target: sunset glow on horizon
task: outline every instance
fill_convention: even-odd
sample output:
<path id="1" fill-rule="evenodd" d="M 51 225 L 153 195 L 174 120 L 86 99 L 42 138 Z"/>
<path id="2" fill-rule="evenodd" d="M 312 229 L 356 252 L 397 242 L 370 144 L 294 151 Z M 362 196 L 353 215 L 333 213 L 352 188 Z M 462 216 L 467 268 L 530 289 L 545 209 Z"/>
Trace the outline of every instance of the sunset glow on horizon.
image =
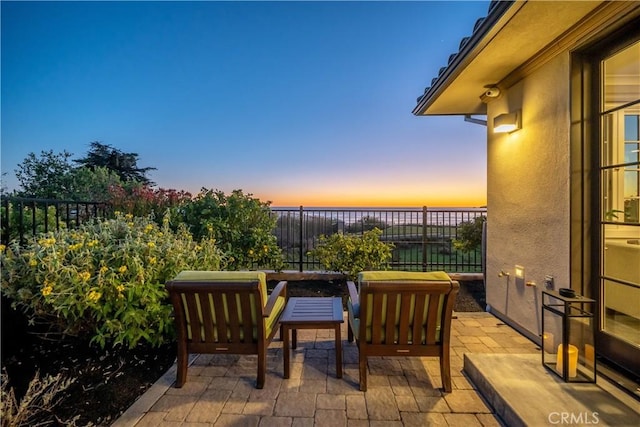
<path id="1" fill-rule="evenodd" d="M 91 142 L 98 141 L 128 153 L 138 153 L 138 167 L 156 168 L 147 175 L 159 188 L 182 190 L 197 194 L 202 187 L 229 192 L 237 188 L 275 206 L 378 207 L 474 207 L 486 205 L 486 127 L 465 122 L 461 116 L 415 117 L 411 112 L 417 100 L 466 35 L 470 35 L 477 19 L 486 15 L 489 1 L 366 2 L 229 2 L 207 1 L 199 2 L 1 2 L 2 78 L 1 104 L 2 186 L 9 191 L 20 188 L 13 171 L 31 153 L 68 151 L 74 160 L 85 156 Z"/>

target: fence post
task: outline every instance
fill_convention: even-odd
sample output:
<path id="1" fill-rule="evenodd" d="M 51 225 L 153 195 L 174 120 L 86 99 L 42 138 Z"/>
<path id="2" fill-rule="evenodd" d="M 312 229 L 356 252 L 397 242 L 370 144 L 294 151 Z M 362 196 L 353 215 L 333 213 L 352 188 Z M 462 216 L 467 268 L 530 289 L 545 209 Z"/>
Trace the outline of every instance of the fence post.
<path id="1" fill-rule="evenodd" d="M 428 261 L 427 254 L 427 214 L 428 214 L 426 206 L 423 206 L 423 210 L 422 233 L 422 267 L 423 271 L 427 272 L 427 259 Z"/>
<path id="2" fill-rule="evenodd" d="M 299 230 L 299 271 L 303 273 L 303 220 L 304 212 L 302 204 L 299 209 L 299 221 L 300 225 Z"/>

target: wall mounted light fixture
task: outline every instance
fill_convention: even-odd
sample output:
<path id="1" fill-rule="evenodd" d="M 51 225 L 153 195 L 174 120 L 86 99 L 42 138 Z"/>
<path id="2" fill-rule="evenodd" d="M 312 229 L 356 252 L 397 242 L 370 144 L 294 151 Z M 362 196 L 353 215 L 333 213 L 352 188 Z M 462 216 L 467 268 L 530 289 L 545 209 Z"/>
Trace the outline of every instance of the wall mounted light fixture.
<path id="1" fill-rule="evenodd" d="M 507 133 L 515 131 L 521 129 L 521 111 L 516 111 L 516 112 L 501 114 L 494 118 L 493 129 L 495 133 Z"/>

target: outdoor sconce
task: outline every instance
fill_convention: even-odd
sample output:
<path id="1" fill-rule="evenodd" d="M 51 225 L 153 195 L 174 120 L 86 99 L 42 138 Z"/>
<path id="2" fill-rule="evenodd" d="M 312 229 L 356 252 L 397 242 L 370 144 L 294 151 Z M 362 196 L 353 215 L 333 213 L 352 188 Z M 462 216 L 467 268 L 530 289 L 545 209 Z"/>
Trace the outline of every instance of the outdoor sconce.
<path id="1" fill-rule="evenodd" d="M 524 280 L 524 267 L 523 267 L 519 265 L 515 265 L 515 277 L 518 279 Z"/>
<path id="2" fill-rule="evenodd" d="M 502 114 L 494 118 L 494 122 L 493 129 L 495 133 L 509 133 L 521 129 L 521 114 L 520 110 L 515 112 Z"/>

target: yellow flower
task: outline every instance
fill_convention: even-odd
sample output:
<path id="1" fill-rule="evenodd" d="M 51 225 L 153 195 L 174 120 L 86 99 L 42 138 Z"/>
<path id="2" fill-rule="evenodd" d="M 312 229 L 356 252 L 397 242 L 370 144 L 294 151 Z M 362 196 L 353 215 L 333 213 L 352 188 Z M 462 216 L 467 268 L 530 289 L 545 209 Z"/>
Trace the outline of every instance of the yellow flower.
<path id="1" fill-rule="evenodd" d="M 266 246 L 263 246 L 263 249 L 266 254 L 269 250 L 268 246 L 264 245 Z"/>
<path id="2" fill-rule="evenodd" d="M 82 281 L 86 281 L 90 279 L 91 275 L 89 272 L 82 272 L 78 275 Z"/>
<path id="3" fill-rule="evenodd" d="M 38 242 L 41 246 L 45 247 L 49 247 L 55 244 L 56 242 L 55 238 L 51 237 L 53 238 L 48 238 L 39 240 Z"/>
<path id="4" fill-rule="evenodd" d="M 129 213 L 125 215 L 125 219 L 129 220 L 133 219 L 133 215 Z"/>
<path id="5" fill-rule="evenodd" d="M 161 237 L 165 234 L 162 232 L 158 232 L 157 235 L 159 237 Z"/>
<path id="6" fill-rule="evenodd" d="M 156 257 L 150 257 L 149 260 L 149 264 L 156 264 L 157 260 Z"/>
<path id="7" fill-rule="evenodd" d="M 87 246 L 91 248 L 92 247 L 93 247 L 99 244 L 98 240 L 95 240 L 95 239 L 87 243 Z"/>
<path id="8" fill-rule="evenodd" d="M 115 216 L 119 216 L 121 215 L 121 211 L 116 211 L 114 212 Z"/>
<path id="9" fill-rule="evenodd" d="M 124 285 L 120 284 L 122 285 L 118 285 L 116 288 L 116 289 L 119 293 L 124 291 L 125 288 Z"/>
<path id="10" fill-rule="evenodd" d="M 104 266 L 102 266 L 99 271 L 101 273 L 99 274 L 104 274 L 108 271 L 108 267 Z"/>
<path id="11" fill-rule="evenodd" d="M 51 294 L 52 292 L 52 286 L 48 285 L 48 286 L 43 287 L 41 292 L 43 296 L 47 296 Z"/>
<path id="12" fill-rule="evenodd" d="M 144 228 L 145 233 L 148 233 L 153 230 L 153 225 L 149 224 L 145 227 L 145 230 Z"/>
<path id="13" fill-rule="evenodd" d="M 127 224 L 130 228 L 134 226 L 134 223 L 132 222 L 128 222 Z"/>
<path id="14" fill-rule="evenodd" d="M 198 251 L 202 250 L 202 247 L 200 245 L 196 245 L 194 249 L 196 250 L 194 251 Z"/>
<path id="15" fill-rule="evenodd" d="M 148 242 L 147 245 L 150 248 L 154 248 L 156 246 L 154 242 Z"/>
<path id="16" fill-rule="evenodd" d="M 122 266 L 117 270 L 121 273 L 123 273 L 127 272 L 128 269 L 126 265 L 124 265 Z"/>
<path id="17" fill-rule="evenodd" d="M 211 232 L 213 231 L 213 227 L 210 225 L 208 225 L 207 228 L 208 231 Z"/>
<path id="18" fill-rule="evenodd" d="M 6 246 L 2 244 L 0 244 L 0 254 L 2 251 L 3 253 L 6 248 Z"/>
<path id="19" fill-rule="evenodd" d="M 87 299 L 90 301 L 97 302 L 101 297 L 101 293 L 99 292 L 94 291 L 90 291 L 88 295 L 87 294 Z"/>
<path id="20" fill-rule="evenodd" d="M 32 258 L 31 258 L 29 262 L 29 266 L 33 267 L 37 266 L 38 263 L 36 259 Z"/>
<path id="21" fill-rule="evenodd" d="M 248 251 L 249 255 L 253 255 L 254 253 L 255 252 L 251 249 Z"/>

